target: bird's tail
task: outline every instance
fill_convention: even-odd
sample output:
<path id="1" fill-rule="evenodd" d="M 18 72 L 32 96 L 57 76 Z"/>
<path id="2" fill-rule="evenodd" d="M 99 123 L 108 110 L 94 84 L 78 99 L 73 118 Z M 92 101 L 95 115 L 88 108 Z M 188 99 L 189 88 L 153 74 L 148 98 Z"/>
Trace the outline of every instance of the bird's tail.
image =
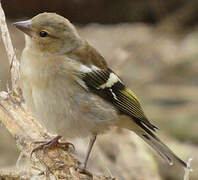
<path id="1" fill-rule="evenodd" d="M 186 163 L 174 154 L 159 138 L 148 128 L 143 124 L 135 124 L 137 125 L 135 129 L 134 130 L 134 126 L 131 130 L 132 130 L 148 144 L 166 161 L 170 164 L 168 165 L 174 165 L 172 164 L 177 163 L 181 165 L 182 167 L 187 168 L 188 168 Z"/>

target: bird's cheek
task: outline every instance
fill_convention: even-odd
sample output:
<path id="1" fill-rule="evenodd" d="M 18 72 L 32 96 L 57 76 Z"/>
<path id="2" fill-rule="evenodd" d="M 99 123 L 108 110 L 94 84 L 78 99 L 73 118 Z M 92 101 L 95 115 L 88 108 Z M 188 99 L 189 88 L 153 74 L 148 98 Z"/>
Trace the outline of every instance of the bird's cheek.
<path id="1" fill-rule="evenodd" d="M 56 54 L 54 53 L 59 53 L 59 52 L 62 48 L 62 44 L 60 42 L 54 41 L 53 43 L 53 40 L 50 44 L 50 46 L 48 48 L 49 53 Z"/>
<path id="2" fill-rule="evenodd" d="M 39 44 L 41 51 L 47 53 L 51 54 L 55 54 L 59 52 L 61 48 L 61 45 L 57 43 L 53 42 L 44 42 L 46 43 L 41 43 Z"/>

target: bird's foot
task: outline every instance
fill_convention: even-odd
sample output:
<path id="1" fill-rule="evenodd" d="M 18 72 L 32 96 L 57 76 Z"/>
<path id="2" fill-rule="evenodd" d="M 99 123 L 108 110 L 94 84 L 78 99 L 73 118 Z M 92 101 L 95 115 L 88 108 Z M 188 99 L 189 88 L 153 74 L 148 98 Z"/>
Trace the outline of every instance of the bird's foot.
<path id="1" fill-rule="evenodd" d="M 39 150 L 44 150 L 44 151 L 48 148 L 58 147 L 59 148 L 66 150 L 68 150 L 70 146 L 74 149 L 72 150 L 75 150 L 75 148 L 73 144 L 68 142 L 59 142 L 59 140 L 63 137 L 61 136 L 57 135 L 59 136 L 57 136 L 51 140 L 49 141 L 37 141 L 33 143 L 36 144 L 40 144 L 40 145 L 33 149 L 30 156 L 32 157 L 32 154 Z"/>
<path id="2" fill-rule="evenodd" d="M 88 176 L 93 177 L 93 174 L 87 170 L 84 164 L 81 164 L 81 166 L 77 168 L 77 171 L 82 174 L 84 174 Z"/>

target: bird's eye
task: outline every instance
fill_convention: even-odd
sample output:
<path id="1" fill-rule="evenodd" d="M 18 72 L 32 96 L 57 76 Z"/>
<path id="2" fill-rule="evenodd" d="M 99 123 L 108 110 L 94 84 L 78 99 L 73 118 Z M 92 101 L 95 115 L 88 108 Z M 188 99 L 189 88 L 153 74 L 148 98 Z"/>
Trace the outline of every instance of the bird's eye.
<path id="1" fill-rule="evenodd" d="M 40 37 L 47 37 L 48 35 L 49 34 L 45 31 L 40 31 L 39 33 Z"/>

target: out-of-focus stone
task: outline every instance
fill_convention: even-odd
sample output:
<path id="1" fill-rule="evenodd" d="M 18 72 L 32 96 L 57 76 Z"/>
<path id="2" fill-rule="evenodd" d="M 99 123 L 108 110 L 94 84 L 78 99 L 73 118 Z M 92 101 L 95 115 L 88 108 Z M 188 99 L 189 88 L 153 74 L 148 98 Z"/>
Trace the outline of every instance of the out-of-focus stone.
<path id="1" fill-rule="evenodd" d="M 88 164 L 88 169 L 94 172 L 98 172 L 100 174 L 104 174 L 111 177 L 115 177 L 116 179 L 123 180 L 125 179 L 130 180 L 161 180 L 159 174 L 157 165 L 153 155 L 144 143 L 144 142 L 133 133 L 132 132 L 124 131 L 116 130 L 118 131 L 112 131 L 104 135 L 98 137 L 96 144 L 93 149 L 90 160 Z M 79 149 L 78 151 L 80 154 L 81 158 L 84 158 L 84 154 L 88 146 L 88 145 L 83 143 L 79 143 L 77 148 Z"/>

